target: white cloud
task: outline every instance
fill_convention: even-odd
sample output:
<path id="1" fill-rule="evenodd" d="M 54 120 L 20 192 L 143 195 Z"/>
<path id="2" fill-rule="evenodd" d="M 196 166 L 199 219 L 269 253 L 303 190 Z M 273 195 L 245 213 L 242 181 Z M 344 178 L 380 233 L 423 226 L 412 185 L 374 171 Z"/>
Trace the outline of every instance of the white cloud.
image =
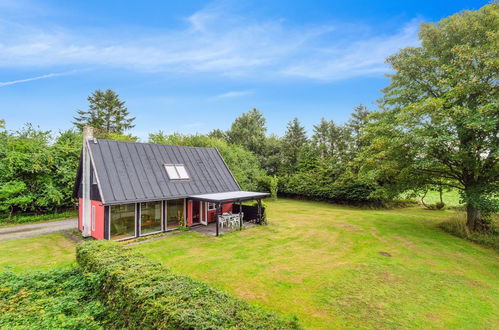
<path id="1" fill-rule="evenodd" d="M 250 95 L 254 93 L 252 90 L 243 90 L 239 91 L 231 91 L 217 95 L 216 98 L 220 99 L 231 98 L 235 98 Z"/>
<path id="2" fill-rule="evenodd" d="M 96 66 L 159 73 L 177 73 L 188 74 L 203 73 L 254 79 L 281 79 L 291 77 L 328 81 L 375 74 L 379 75 L 387 71 L 384 59 L 402 47 L 417 44 L 417 22 L 410 22 L 405 28 L 390 35 L 374 36 L 363 33 L 355 36 L 346 25 L 291 26 L 282 20 L 259 21 L 238 15 L 225 6 L 212 5 L 187 17 L 185 27 L 172 30 L 154 31 L 145 30 L 115 32 L 104 30 L 72 31 L 59 26 L 50 27 L 8 22 L 0 19 L 0 68 L 39 67 L 48 68 Z"/>
<path id="3" fill-rule="evenodd" d="M 70 71 L 66 72 L 56 73 L 51 73 L 39 76 L 22 79 L 9 81 L 1 82 L 0 83 L 0 87 L 2 87 L 16 84 L 34 81 L 42 79 L 45 79 L 60 76 L 68 75 L 73 73 L 76 71 Z"/>
<path id="4" fill-rule="evenodd" d="M 326 47 L 302 61 L 289 66 L 282 71 L 283 74 L 327 81 L 339 80 L 359 76 L 369 76 L 382 74 L 388 71 L 384 60 L 389 56 L 397 52 L 400 48 L 410 46 L 417 46 L 419 43 L 417 37 L 419 22 L 413 21 L 405 26 L 402 30 L 392 35 L 374 37 L 363 40 L 356 40 L 345 46 L 342 50 L 337 46 Z"/>

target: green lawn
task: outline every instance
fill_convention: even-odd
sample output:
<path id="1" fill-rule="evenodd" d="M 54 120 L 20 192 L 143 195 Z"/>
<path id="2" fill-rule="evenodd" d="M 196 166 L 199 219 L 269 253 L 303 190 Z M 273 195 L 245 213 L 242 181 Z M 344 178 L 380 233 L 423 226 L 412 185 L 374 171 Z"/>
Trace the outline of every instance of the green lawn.
<path id="1" fill-rule="evenodd" d="M 458 206 L 462 205 L 460 202 L 460 196 L 458 191 L 457 190 L 453 190 L 451 191 L 447 191 L 443 192 L 442 196 L 443 202 L 444 202 L 446 206 Z M 438 202 L 440 202 L 440 196 L 438 191 L 429 191 L 425 197 L 425 203 L 430 204 L 434 204 Z M 419 196 L 418 201 L 421 200 Z"/>
<path id="2" fill-rule="evenodd" d="M 499 257 L 494 251 L 449 235 L 438 228 L 437 224 L 451 215 L 453 211 L 430 211 L 417 208 L 389 210 L 365 210 L 336 206 L 324 203 L 288 200 L 282 199 L 268 204 L 269 226 L 253 228 L 216 238 L 204 236 L 192 232 L 138 245 L 134 247 L 180 273 L 199 279 L 250 301 L 283 313 L 296 315 L 303 326 L 311 328 L 360 327 L 391 328 L 398 327 L 421 328 L 495 328 L 499 323 Z M 379 252 L 388 252 L 392 257 L 383 256 Z"/>
<path id="3" fill-rule="evenodd" d="M 446 207 L 454 207 L 460 206 L 464 205 L 460 203 L 460 193 L 456 190 L 452 190 L 450 191 L 444 191 L 442 195 L 442 199 Z M 438 191 L 428 191 L 423 201 L 428 205 L 433 204 L 440 202 L 440 196 Z M 411 197 L 411 199 L 419 203 L 421 200 L 422 193 L 419 197 Z M 401 198 L 407 198 L 407 194 L 403 194 Z"/>
<path id="4" fill-rule="evenodd" d="M 499 323 L 499 255 L 494 251 L 447 234 L 437 227 L 440 222 L 453 215 L 455 211 L 432 211 L 415 208 L 388 210 L 373 210 L 344 207 L 323 203 L 280 199 L 267 202 L 270 226 L 256 227 L 215 238 L 191 232 L 141 244 L 134 247 L 178 272 L 201 280 L 255 303 L 288 315 L 295 314 L 305 328 L 359 327 L 392 328 L 400 327 L 419 328 L 496 328 Z M 74 244 L 59 233 L 37 237 L 0 243 L 0 271 L 7 269 L 18 271 L 74 264 Z M 379 252 L 388 252 L 391 257 L 382 256 Z"/>
<path id="5" fill-rule="evenodd" d="M 73 242 L 65 237 L 61 234 L 50 234 L 37 237 L 8 241 L 0 242 L 0 271 L 8 270 L 17 271 L 40 269 L 46 269 L 55 266 L 60 266 L 69 265 L 75 263 L 75 246 Z"/>

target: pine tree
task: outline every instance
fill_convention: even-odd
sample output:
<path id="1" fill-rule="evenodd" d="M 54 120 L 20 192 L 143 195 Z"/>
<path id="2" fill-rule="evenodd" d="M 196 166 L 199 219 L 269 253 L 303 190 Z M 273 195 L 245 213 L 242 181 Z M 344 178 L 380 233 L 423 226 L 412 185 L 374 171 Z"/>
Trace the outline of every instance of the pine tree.
<path id="1" fill-rule="evenodd" d="M 119 99 L 119 95 L 109 88 L 105 91 L 99 90 L 94 91 L 91 96 L 87 98 L 89 102 L 89 107 L 87 111 L 81 110 L 77 110 L 78 116 L 74 117 L 75 121 L 72 123 L 81 130 L 84 126 L 89 125 L 106 134 L 113 133 L 121 134 L 125 131 L 135 127 L 132 124 L 136 117 L 129 117 L 129 112 L 125 106 L 125 102 Z"/>
<path id="2" fill-rule="evenodd" d="M 295 167 L 300 153 L 302 149 L 308 141 L 305 128 L 301 124 L 298 118 L 294 118 L 293 120 L 288 123 L 286 132 L 283 139 L 283 153 L 285 157 L 287 164 L 291 167 Z"/>
<path id="3" fill-rule="evenodd" d="M 330 122 L 325 119 L 326 118 L 321 118 L 319 125 L 314 125 L 314 130 L 313 128 L 314 133 L 312 139 L 315 146 L 319 151 L 320 158 L 326 158 L 330 153 L 331 149 L 331 145 L 329 137 Z"/>
<path id="4" fill-rule="evenodd" d="M 359 152 L 361 148 L 365 146 L 365 142 L 362 141 L 361 138 L 363 135 L 368 122 L 368 117 L 371 113 L 365 105 L 361 104 L 354 108 L 354 112 L 351 114 L 351 118 L 346 125 L 350 128 L 352 135 L 353 140 L 354 138 L 353 146 L 356 152 Z"/>
<path id="5" fill-rule="evenodd" d="M 257 155 L 262 156 L 265 139 L 266 129 L 265 124 L 266 120 L 258 109 L 255 108 L 250 111 L 241 115 L 240 117 L 236 118 L 227 134 L 228 140 L 231 143 L 243 146 Z"/>

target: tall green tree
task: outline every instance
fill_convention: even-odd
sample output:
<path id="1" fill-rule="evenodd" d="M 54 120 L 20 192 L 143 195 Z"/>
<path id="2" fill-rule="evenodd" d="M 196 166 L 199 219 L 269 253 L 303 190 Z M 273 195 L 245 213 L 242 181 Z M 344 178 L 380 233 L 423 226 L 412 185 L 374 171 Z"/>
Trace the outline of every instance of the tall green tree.
<path id="1" fill-rule="evenodd" d="M 282 151 L 284 156 L 284 159 L 288 168 L 292 169 L 296 167 L 299 155 L 304 146 L 308 141 L 305 128 L 301 124 L 298 118 L 295 118 L 287 124 L 287 128 L 285 134 L 283 138 L 283 147 Z"/>
<path id="2" fill-rule="evenodd" d="M 347 123 L 347 125 L 350 129 L 350 132 L 352 136 L 352 146 L 353 152 L 359 152 L 363 146 L 367 144 L 366 140 L 362 138 L 368 122 L 368 117 L 371 112 L 365 105 L 361 104 L 354 108 L 350 119 Z"/>
<path id="3" fill-rule="evenodd" d="M 81 150 L 81 134 L 71 131 L 65 131 L 54 137 L 49 131 L 41 131 L 28 124 L 19 131 L 11 132 L 0 132 L 0 213 L 24 211 L 44 212 L 62 207 L 72 206 L 73 202 L 71 194 L 74 183 L 76 171 Z"/>
<path id="4" fill-rule="evenodd" d="M 264 148 L 262 157 L 260 157 L 261 167 L 270 175 L 274 175 L 278 174 L 281 168 L 283 162 L 282 151 L 282 139 L 276 135 L 272 134 L 265 138 Z"/>
<path id="5" fill-rule="evenodd" d="M 383 90 L 384 95 L 380 101 L 383 111 L 373 114 L 374 122 L 369 125 L 366 138 L 372 142 L 363 155 L 365 170 L 386 189 L 402 190 L 423 184 L 441 184 L 460 190 L 467 209 L 467 227 L 474 232 L 487 226 L 487 218 L 483 215 L 497 210 L 497 202 L 499 171 L 498 165 L 499 131 L 498 81 L 499 65 L 498 57 L 499 41 L 499 15 L 498 6 L 495 2 L 476 11 L 465 11 L 435 23 L 422 24 L 419 34 L 422 46 L 405 48 L 387 59 L 394 72 L 390 77 L 390 85 Z"/>
<path id="6" fill-rule="evenodd" d="M 323 118 L 322 117 L 319 124 L 314 126 L 314 132 L 312 138 L 312 142 L 319 152 L 321 158 L 335 157 L 337 159 L 346 160 L 347 158 L 350 147 L 350 129 L 348 126 L 335 124 L 333 120 L 329 121 Z"/>
<path id="7" fill-rule="evenodd" d="M 88 110 L 77 110 L 77 115 L 73 124 L 81 130 L 83 126 L 88 125 L 93 127 L 104 134 L 115 133 L 122 134 L 126 131 L 134 127 L 133 122 L 136 117 L 131 117 L 125 105 L 125 102 L 120 100 L 118 94 L 110 89 L 104 90 L 106 91 L 98 90 L 94 91 L 87 99 L 89 103 Z"/>
<path id="8" fill-rule="evenodd" d="M 227 140 L 227 133 L 220 129 L 215 129 L 208 133 L 208 137 L 213 138 L 225 140 Z"/>
<path id="9" fill-rule="evenodd" d="M 244 113 L 233 122 L 229 131 L 227 131 L 227 138 L 230 143 L 243 146 L 257 155 L 262 155 L 264 146 L 266 130 L 266 120 L 263 116 L 262 112 L 255 108 L 254 107 L 251 111 Z"/>
<path id="10" fill-rule="evenodd" d="M 326 118 L 321 118 L 319 125 L 314 125 L 313 130 L 312 142 L 315 146 L 319 152 L 320 157 L 323 158 L 327 157 L 330 153 L 331 147 L 331 143 L 329 133 L 330 126 L 330 122 L 325 119 Z"/>

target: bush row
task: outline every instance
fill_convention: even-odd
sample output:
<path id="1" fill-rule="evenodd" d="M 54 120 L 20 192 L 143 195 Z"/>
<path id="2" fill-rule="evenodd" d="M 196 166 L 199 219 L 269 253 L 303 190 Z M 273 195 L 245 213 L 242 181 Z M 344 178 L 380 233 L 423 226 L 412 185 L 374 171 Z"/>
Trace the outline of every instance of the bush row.
<path id="1" fill-rule="evenodd" d="M 284 194 L 289 195 L 299 196 L 311 199 L 328 201 L 337 203 L 341 203 L 357 205 L 370 204 L 379 204 L 382 202 L 380 199 L 372 197 L 372 193 L 377 189 L 372 185 L 360 182 L 335 182 L 333 178 L 312 175 L 309 173 L 298 173 L 288 177 L 281 177 L 279 183 L 280 184 L 279 191 Z"/>
<path id="2" fill-rule="evenodd" d="M 113 327 L 120 328 L 191 329 L 215 329 L 228 328 L 251 329 L 262 328 L 281 329 L 294 329 L 299 328 L 296 319 L 287 320 L 259 307 L 254 306 L 220 291 L 211 288 L 207 285 L 184 276 L 177 275 L 158 263 L 152 262 L 142 255 L 114 242 L 96 241 L 80 243 L 77 248 L 77 260 L 81 268 L 86 272 L 99 274 L 101 289 L 101 299 L 108 308 L 110 313 L 109 317 L 114 320 Z"/>
<path id="3" fill-rule="evenodd" d="M 10 272 L 0 273 L 0 329 L 102 329 L 102 323 L 107 314 L 105 308 L 96 295 L 96 285 L 99 281 L 96 275 L 85 276 L 76 269 L 51 269 L 46 271 L 17 274 Z"/>

